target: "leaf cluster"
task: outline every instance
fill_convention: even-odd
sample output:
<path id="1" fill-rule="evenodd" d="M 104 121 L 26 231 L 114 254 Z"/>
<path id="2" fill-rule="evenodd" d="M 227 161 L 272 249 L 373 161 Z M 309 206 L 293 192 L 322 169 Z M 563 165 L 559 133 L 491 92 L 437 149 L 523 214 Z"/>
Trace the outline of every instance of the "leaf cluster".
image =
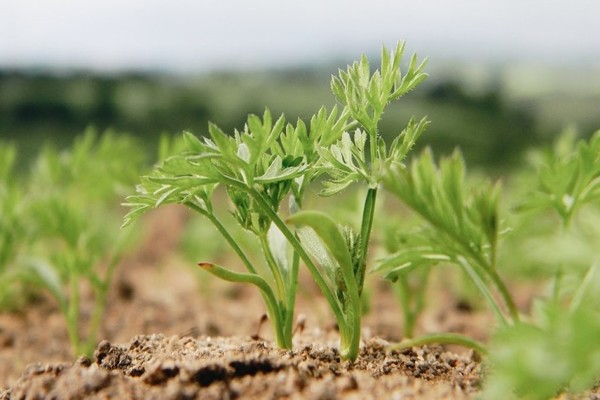
<path id="1" fill-rule="evenodd" d="M 532 157 L 538 166 L 538 180 L 536 188 L 521 205 L 521 209 L 548 210 L 554 210 L 560 217 L 564 225 L 568 226 L 577 210 L 586 204 L 597 202 L 600 197 L 600 131 L 596 132 L 589 141 L 581 140 L 576 143 L 574 131 L 566 131 L 557 141 L 553 148 L 542 152 L 534 153 Z"/>
<path id="2" fill-rule="evenodd" d="M 261 290 L 276 331 L 278 344 L 283 347 L 291 347 L 291 317 L 294 305 L 299 259 L 305 263 L 330 304 L 340 327 L 343 357 L 356 359 L 360 337 L 361 294 L 364 281 L 368 243 L 372 227 L 377 189 L 381 180 L 383 166 L 399 164 L 427 126 L 425 119 L 418 122 L 411 120 L 408 126 L 388 148 L 378 133 L 378 123 L 388 103 L 411 90 L 427 76 L 423 73 L 424 63 L 417 65 L 416 56 L 412 58 L 406 74 L 401 74 L 400 65 L 404 45 L 398 45 L 394 51 L 382 50 L 381 68 L 372 73 L 366 56 L 332 79 L 331 87 L 343 108 L 334 107 L 330 112 L 323 108 L 311 118 L 308 125 L 299 119 L 296 124 L 286 123 L 283 115 L 275 121 L 267 109 L 262 117 L 250 114 L 243 129 L 229 136 L 214 124 L 209 124 L 208 137 L 198 138 L 187 132 L 184 137 L 185 151 L 167 159 L 148 176 L 143 177 L 135 195 L 128 197 L 127 204 L 131 209 L 125 220 L 125 226 L 147 211 L 168 203 L 183 204 L 209 219 L 243 261 L 249 273 L 241 273 L 209 263 L 201 263 L 202 267 L 223 279 L 254 284 Z M 330 196 L 338 193 L 354 182 L 365 182 L 368 188 L 359 231 L 338 224 L 329 215 L 314 211 L 301 211 L 306 189 L 311 182 L 321 176 L 325 178 L 321 195 Z M 256 236 L 269 271 L 255 267 L 239 244 L 214 212 L 212 200 L 215 187 L 223 185 L 233 207 L 232 214 L 238 224 Z M 289 200 L 287 212 L 282 206 L 285 198 Z"/>
<path id="3" fill-rule="evenodd" d="M 489 362 L 492 368 L 484 386 L 483 399 L 547 399 L 556 396 L 561 392 L 581 393 L 596 384 L 600 378 L 600 349 L 597 345 L 597 339 L 600 335 L 600 316 L 598 312 L 598 304 L 583 303 L 567 312 L 557 302 L 538 302 L 535 321 L 531 322 L 520 322 L 513 326 L 505 326 L 495 333 L 491 345 L 492 349 Z"/>
<path id="4" fill-rule="evenodd" d="M 397 166 L 390 168 L 389 173 L 384 179 L 385 187 L 430 224 L 411 235 L 402 235 L 403 242 L 398 251 L 380 264 L 379 269 L 386 272 L 388 278 L 393 279 L 400 273 L 407 272 L 421 265 L 431 265 L 441 262 L 463 263 L 464 258 L 470 265 L 479 265 L 486 269 L 494 269 L 499 227 L 498 206 L 499 187 L 488 182 L 483 182 L 476 187 L 470 187 L 465 180 L 465 167 L 461 154 L 457 151 L 451 156 L 441 160 L 438 167 L 430 150 L 426 150 L 421 156 L 413 160 L 408 168 Z"/>
<path id="5" fill-rule="evenodd" d="M 405 48 L 405 43 L 399 43 L 392 52 L 383 46 L 381 54 L 381 67 L 372 73 L 368 58 L 364 54 L 359 60 L 348 67 L 346 71 L 339 70 L 338 76 L 332 79 L 331 88 L 338 101 L 348 109 L 352 118 L 359 122 L 375 140 L 377 125 L 382 116 L 387 105 L 392 101 L 401 97 L 413 89 L 428 77 L 423 71 L 427 61 L 418 62 L 416 54 L 412 56 L 406 74 L 402 73 L 401 62 Z"/>
<path id="6" fill-rule="evenodd" d="M 114 230 L 121 216 L 118 211 L 118 200 L 123 187 L 131 184 L 140 174 L 143 158 L 135 142 L 129 137 L 108 132 L 100 136 L 88 129 L 69 149 L 59 151 L 48 145 L 33 163 L 31 171 L 20 180 L 3 179 L 0 188 L 0 207 L 4 213 L 0 223 L 0 240 L 2 244 L 0 266 L 0 288 L 3 296 L 5 278 L 16 288 L 20 283 L 30 291 L 47 290 L 55 297 L 66 319 L 70 338 L 75 354 L 90 353 L 95 345 L 95 336 L 105 304 L 106 294 L 113 271 L 133 231 L 126 234 Z M 96 303 L 86 338 L 80 334 L 80 284 L 87 280 L 94 293 Z M 8 156 L 3 159 L 0 173 L 7 177 L 13 174 L 11 167 L 16 153 L 15 148 L 8 148 Z M 0 147 L 0 152 L 7 152 L 7 147 Z"/>
<path id="7" fill-rule="evenodd" d="M 127 205 L 133 208 L 124 221 L 126 226 L 144 212 L 166 203 L 193 204 L 206 212 L 212 212 L 210 199 L 216 186 L 220 184 L 227 187 L 229 196 L 235 207 L 234 216 L 243 227 L 256 233 L 268 231 L 270 224 L 266 215 L 260 209 L 246 191 L 255 190 L 264 196 L 272 210 L 278 211 L 283 199 L 291 192 L 299 202 L 308 183 L 318 176 L 318 171 L 312 169 L 318 157 L 316 150 L 320 143 L 333 141 L 345 130 L 347 115 L 339 115 L 336 107 L 329 113 L 324 107 L 311 119 L 309 127 L 300 119 L 295 126 L 286 122 L 283 115 L 274 122 L 267 108 L 262 118 L 250 114 L 243 130 L 234 132 L 230 137 L 214 124 L 209 125 L 209 137 L 200 139 L 186 132 L 184 136 L 185 151 L 167 159 L 149 175 L 142 178 L 142 183 L 138 188 L 138 195 L 128 197 Z"/>

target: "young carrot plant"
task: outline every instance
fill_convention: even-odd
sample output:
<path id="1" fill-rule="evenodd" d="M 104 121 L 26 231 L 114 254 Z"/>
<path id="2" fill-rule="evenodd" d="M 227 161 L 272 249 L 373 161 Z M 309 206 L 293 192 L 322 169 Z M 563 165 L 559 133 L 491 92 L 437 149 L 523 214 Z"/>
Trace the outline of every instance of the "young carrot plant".
<path id="1" fill-rule="evenodd" d="M 125 220 L 125 226 L 150 209 L 169 203 L 183 204 L 208 219 L 217 229 L 242 261 L 247 271 L 243 273 L 210 263 L 199 263 L 208 271 L 225 280 L 249 283 L 259 287 L 274 329 L 277 345 L 284 348 L 292 347 L 293 318 L 300 260 L 306 265 L 330 305 L 340 329 L 340 352 L 343 358 L 353 360 L 357 357 L 360 342 L 361 304 L 370 234 L 372 229 L 377 191 L 385 166 L 400 163 L 427 125 L 426 121 L 410 121 L 408 126 L 388 148 L 379 134 L 378 125 L 388 103 L 403 96 L 427 77 L 423 72 L 424 63 L 418 64 L 414 55 L 405 74 L 401 73 L 400 66 L 404 45 L 398 45 L 392 53 L 383 47 L 380 69 L 373 73 L 366 56 L 332 79 L 332 89 L 342 107 L 328 111 L 323 108 L 311 118 L 307 126 L 301 119 L 294 124 L 286 122 L 283 116 L 274 121 L 268 110 L 262 118 L 250 114 L 243 130 L 229 136 L 213 124 L 209 125 L 209 138 L 199 139 L 189 133 L 185 133 L 186 151 L 168 159 L 142 180 L 136 195 L 128 197 L 128 204 L 132 209 Z M 357 181 L 367 185 L 360 227 L 356 230 L 348 226 L 341 226 L 323 211 L 301 210 L 308 185 L 319 177 L 325 177 L 322 196 L 333 196 Z M 240 226 L 254 235 L 264 257 L 264 265 L 255 265 L 215 213 L 212 195 L 218 185 L 224 186 L 233 207 L 232 215 Z"/>
<path id="2" fill-rule="evenodd" d="M 600 132 L 596 132 L 588 141 L 575 142 L 574 132 L 566 131 L 556 142 L 551 150 L 534 153 L 532 157 L 538 168 L 538 178 L 537 187 L 520 206 L 520 210 L 553 210 L 559 217 L 564 228 L 568 228 L 574 216 L 581 207 L 590 203 L 597 203 L 600 198 Z"/>
<path id="3" fill-rule="evenodd" d="M 600 377 L 600 347 L 597 342 L 600 335 L 600 303 L 597 295 L 600 291 L 600 265 L 595 263 L 569 300 L 562 298 L 562 303 L 549 299 L 536 301 L 533 314 L 529 320 L 519 322 L 512 326 L 501 327 L 494 335 L 490 344 L 489 373 L 486 379 L 482 396 L 485 399 L 537 399 L 542 400 L 556 397 L 562 392 L 581 394 L 598 384 Z"/>
<path id="4" fill-rule="evenodd" d="M 437 264 L 454 264 L 462 269 L 482 295 L 501 325 L 507 325 L 519 320 L 519 313 L 510 293 L 497 271 L 496 262 L 500 221 L 498 213 L 499 186 L 484 182 L 475 187 L 468 185 L 465 179 L 465 166 L 461 155 L 457 150 L 451 157 L 443 158 L 437 166 L 431 151 L 427 149 L 407 167 L 397 166 L 390 168 L 383 180 L 386 188 L 426 222 L 419 231 L 404 236 L 404 242 L 398 245 L 398 251 L 385 258 L 376 269 L 385 274 L 386 278 L 392 281 L 406 282 L 408 275 L 416 269 L 428 268 Z M 401 347 L 434 342 L 460 343 L 484 352 L 483 346 L 469 338 L 453 334 L 437 333 L 403 341 Z M 419 297 L 418 294 L 405 294 L 400 300 L 404 303 L 410 301 L 411 297 Z M 414 313 L 408 313 L 410 325 L 414 319 Z M 494 291 L 499 293 L 501 301 L 496 298 Z M 403 309 L 409 309 L 409 304 L 404 304 Z"/>
<path id="5" fill-rule="evenodd" d="M 25 207 L 21 185 L 17 183 L 14 170 L 17 153 L 16 145 L 0 142 L 0 263 L 0 309 L 4 310 L 18 307 L 24 296 L 22 289 L 22 272 L 15 265 L 25 243 L 25 228 L 23 221 Z"/>
<path id="6" fill-rule="evenodd" d="M 554 273 L 552 290 L 547 298 L 536 299 L 532 317 L 515 325 L 502 327 L 494 334 L 491 344 L 490 373 L 485 385 L 483 395 L 485 399 L 508 399 L 512 398 L 545 399 L 555 396 L 562 392 L 580 393 L 596 385 L 600 378 L 600 350 L 597 339 L 600 335 L 600 265 L 595 241 L 591 252 L 578 251 L 578 255 L 570 260 L 555 253 L 554 247 L 564 252 L 564 245 L 545 246 L 556 264 L 550 271 Z M 547 218 L 546 212 L 552 212 L 559 217 L 559 239 L 563 242 L 583 223 L 578 216 L 583 213 L 585 205 L 598 205 L 600 192 L 600 130 L 587 141 L 575 142 L 573 134 L 562 135 L 551 150 L 536 153 L 538 166 L 537 184 L 517 209 L 520 214 L 535 212 L 537 219 Z M 585 227 L 583 238 L 596 237 L 590 227 Z"/>
<path id="7" fill-rule="evenodd" d="M 26 256 L 21 260 L 22 268 L 35 276 L 37 282 L 48 290 L 58 302 L 60 309 L 67 321 L 68 336 L 75 354 L 92 355 L 106 304 L 106 298 L 114 271 L 129 241 L 128 235 L 119 233 L 115 217 L 119 218 L 116 200 L 130 178 L 139 174 L 143 159 L 136 155 L 135 143 L 126 137 L 118 137 L 106 132 L 99 140 L 92 131 L 87 131 L 68 151 L 60 152 L 48 147 L 39 156 L 31 177 L 26 195 L 28 200 L 26 224 L 32 239 L 25 251 Z M 82 282 L 89 285 L 93 294 L 93 309 L 88 320 L 83 321 Z M 111 217 L 116 224 L 110 224 Z"/>
<path id="8" fill-rule="evenodd" d="M 483 354 L 489 354 L 488 362 L 489 370 L 482 395 L 486 399 L 504 399 L 511 398 L 544 399 L 557 395 L 562 391 L 581 392 L 596 384 L 600 376 L 600 352 L 596 340 L 600 332 L 600 275 L 597 252 L 593 252 L 585 274 L 574 262 L 569 271 L 564 257 L 557 257 L 555 261 L 564 264 L 552 269 L 557 272 L 550 297 L 535 299 L 533 316 L 521 316 L 506 285 L 497 271 L 497 256 L 500 250 L 499 186 L 486 182 L 470 185 L 465 178 L 465 166 L 458 152 L 435 163 L 431 151 L 427 150 L 407 167 L 398 166 L 390 168 L 383 180 L 385 187 L 425 221 L 419 230 L 402 233 L 396 236 L 395 252 L 381 261 L 376 270 L 385 274 L 386 279 L 401 282 L 401 291 L 408 290 L 401 297 L 409 324 L 413 323 L 415 314 L 421 310 L 415 302 L 424 293 L 411 293 L 411 289 L 423 291 L 423 278 L 434 265 L 452 264 L 460 267 L 472 281 L 497 318 L 498 327 L 488 347 L 468 337 L 451 333 L 436 333 L 403 340 L 394 348 L 401 348 L 432 343 L 453 343 L 471 347 Z M 538 211 L 538 219 L 548 217 L 542 213 L 550 211 L 559 217 L 561 232 L 571 230 L 584 205 L 598 202 L 600 171 L 600 134 L 596 133 L 589 141 L 575 142 L 564 136 L 552 152 L 541 153 L 536 187 L 513 212 Z M 415 289 L 406 284 L 420 270 Z M 512 252 L 511 257 L 519 257 L 518 253 Z"/>

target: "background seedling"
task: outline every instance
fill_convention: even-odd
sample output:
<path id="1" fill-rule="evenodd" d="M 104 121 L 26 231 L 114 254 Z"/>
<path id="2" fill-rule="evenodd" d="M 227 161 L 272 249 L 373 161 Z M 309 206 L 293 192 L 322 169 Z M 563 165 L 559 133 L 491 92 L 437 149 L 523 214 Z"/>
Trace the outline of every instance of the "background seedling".
<path id="1" fill-rule="evenodd" d="M 59 152 L 48 146 L 36 161 L 26 193 L 27 206 L 23 220 L 27 228 L 30 240 L 24 250 L 20 268 L 51 293 L 56 300 L 67 321 L 68 333 L 74 354 L 92 354 L 106 304 L 107 293 L 116 267 L 126 248 L 133 231 L 119 233 L 117 221 L 120 217 L 117 200 L 123 188 L 130 184 L 140 173 L 143 159 L 136 150 L 136 144 L 128 137 L 105 133 L 100 138 L 91 130 L 76 141 L 70 150 Z M 91 288 L 93 299 L 89 319 L 83 321 L 82 296 L 85 284 Z"/>
<path id="2" fill-rule="evenodd" d="M 484 182 L 469 184 L 465 177 L 465 166 L 458 151 L 436 163 L 430 151 L 426 151 L 407 167 L 391 167 L 383 180 L 386 188 L 426 222 L 419 229 L 399 232 L 387 247 L 395 248 L 395 252 L 383 259 L 376 269 L 388 279 L 399 283 L 399 296 L 405 312 L 405 333 L 408 338 L 393 347 L 402 348 L 436 342 L 458 344 L 473 348 L 482 354 L 489 353 L 490 378 L 484 392 L 484 398 L 519 398 L 546 399 L 565 390 L 579 392 L 593 385 L 600 375 L 600 366 L 595 338 L 598 334 L 599 281 L 597 252 L 579 254 L 570 266 L 574 267 L 588 254 L 592 265 L 583 275 L 581 266 L 568 270 L 569 262 L 563 257 L 555 257 L 549 276 L 555 273 L 552 290 L 548 297 L 535 299 L 532 317 L 521 316 L 504 281 L 497 270 L 497 256 L 503 249 L 499 246 L 503 222 L 499 215 L 500 186 Z M 598 170 L 600 152 L 597 133 L 588 141 L 581 141 L 577 144 L 568 136 L 562 137 L 552 151 L 544 153 L 538 168 L 537 185 L 513 211 L 512 219 L 526 212 L 546 213 L 552 210 L 560 219 L 559 229 L 563 240 L 585 204 L 597 202 Z M 412 339 L 415 318 L 421 310 L 426 277 L 433 265 L 453 264 L 459 266 L 472 281 L 496 316 L 498 328 L 489 347 L 463 335 L 440 333 L 426 334 Z M 518 230 L 506 234 L 517 236 L 513 241 L 525 242 L 531 230 Z M 512 257 L 520 257 L 513 247 L 508 247 Z M 586 364 L 585 373 L 580 373 L 581 363 Z"/>
<path id="3" fill-rule="evenodd" d="M 426 151 L 412 162 L 408 168 L 393 167 L 384 179 L 385 186 L 406 205 L 423 218 L 426 223 L 421 230 L 404 236 L 404 243 L 399 244 L 397 252 L 383 260 L 377 269 L 385 273 L 386 278 L 395 281 L 399 279 L 401 285 L 409 279 L 405 276 L 413 270 L 439 264 L 453 264 L 460 267 L 472 281 L 494 313 L 499 323 L 503 325 L 518 321 L 519 313 L 509 291 L 496 268 L 496 259 L 500 220 L 498 213 L 499 186 L 484 182 L 472 188 L 465 182 L 465 166 L 459 151 L 441 161 L 437 166 L 430 151 Z M 455 341 L 457 336 L 446 337 L 435 334 L 429 337 L 432 341 Z M 415 296 L 418 301 L 419 295 L 405 295 L 400 297 L 403 303 L 408 303 Z M 410 311 L 406 325 L 410 326 L 414 317 L 414 311 Z M 503 304 L 496 300 L 492 287 L 500 294 Z M 404 304 L 403 309 L 410 309 L 410 304 Z M 481 349 L 481 345 L 473 343 L 473 347 Z M 411 345 L 415 342 L 409 341 L 403 345 Z M 425 337 L 418 340 L 424 344 Z"/>

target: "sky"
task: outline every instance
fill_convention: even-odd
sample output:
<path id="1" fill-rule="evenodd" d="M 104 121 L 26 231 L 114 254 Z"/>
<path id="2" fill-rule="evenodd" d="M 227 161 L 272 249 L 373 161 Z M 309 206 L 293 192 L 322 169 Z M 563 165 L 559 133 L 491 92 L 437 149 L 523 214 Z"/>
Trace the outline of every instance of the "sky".
<path id="1" fill-rule="evenodd" d="M 0 0 L 0 67 L 47 67 L 55 69 L 87 69 L 103 71 L 139 70 L 194 71 L 213 69 L 240 69 L 274 67 L 355 59 L 359 54 L 376 52 L 382 44 L 393 47 L 398 40 L 406 40 L 409 50 L 434 59 L 495 62 L 530 61 L 552 64 L 588 64 L 600 68 L 600 0 L 512 0 L 496 1 L 474 0 L 361 0 L 306 0 L 296 1 L 274 0 L 169 0 Z"/>

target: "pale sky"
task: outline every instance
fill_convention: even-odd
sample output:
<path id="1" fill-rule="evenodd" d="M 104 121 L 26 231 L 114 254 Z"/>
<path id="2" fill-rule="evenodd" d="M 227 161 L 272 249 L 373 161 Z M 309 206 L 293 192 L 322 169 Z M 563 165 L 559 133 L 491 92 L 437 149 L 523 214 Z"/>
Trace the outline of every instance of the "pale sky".
<path id="1" fill-rule="evenodd" d="M 496 1 L 474 0 L 426 0 L 422 1 L 350 0 L 169 0 L 0 0 L 0 66 L 48 66 L 56 68 L 85 68 L 107 71 L 130 69 L 159 69 L 175 71 L 192 71 L 210 68 L 255 68 L 356 58 L 360 53 L 377 51 L 382 44 L 392 46 L 399 40 L 407 40 L 408 49 L 430 58 L 482 61 L 524 60 L 548 63 L 590 63 L 600 67 L 600 0 L 514 0 Z"/>

